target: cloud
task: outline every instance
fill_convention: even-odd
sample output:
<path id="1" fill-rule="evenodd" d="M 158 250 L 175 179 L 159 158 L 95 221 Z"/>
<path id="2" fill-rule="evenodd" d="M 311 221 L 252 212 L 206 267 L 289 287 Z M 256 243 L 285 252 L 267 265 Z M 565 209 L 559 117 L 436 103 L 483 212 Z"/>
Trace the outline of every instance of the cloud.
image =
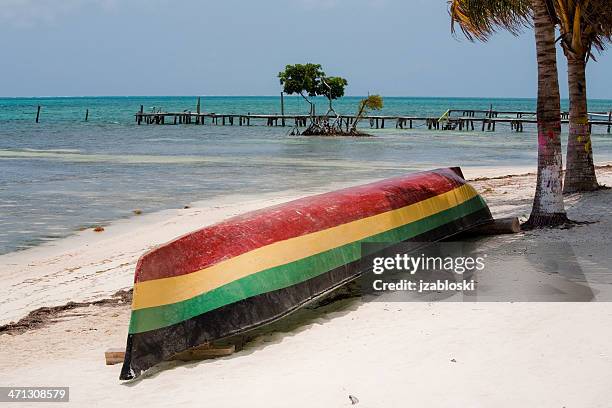
<path id="1" fill-rule="evenodd" d="M 112 11 L 118 6 L 118 0 L 1 0 L 0 13 L 0 23 L 11 25 L 18 27 L 32 27 L 40 25 L 53 25 L 58 23 L 62 19 L 81 9 L 88 9 L 92 8 L 105 11 Z"/>

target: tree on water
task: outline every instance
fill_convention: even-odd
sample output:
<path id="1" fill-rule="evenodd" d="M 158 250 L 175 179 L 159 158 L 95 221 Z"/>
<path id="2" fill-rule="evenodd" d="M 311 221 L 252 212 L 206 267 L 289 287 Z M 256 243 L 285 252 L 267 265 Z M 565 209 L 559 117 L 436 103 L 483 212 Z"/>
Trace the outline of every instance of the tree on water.
<path id="1" fill-rule="evenodd" d="M 309 115 L 314 116 L 314 104 L 309 98 L 317 96 L 323 96 L 329 100 L 329 109 L 327 113 L 334 112 L 332 101 L 343 96 L 348 82 L 345 78 L 332 76 L 333 77 L 327 77 L 320 64 L 307 63 L 303 64 L 287 65 L 284 71 L 278 74 L 283 90 L 286 94 L 299 94 L 309 103 L 310 107 Z"/>
<path id="2" fill-rule="evenodd" d="M 381 110 L 384 105 L 383 98 L 379 95 L 369 95 L 368 97 L 363 99 L 360 101 L 358 109 L 354 122 L 353 122 L 351 131 L 356 134 L 357 128 L 358 122 L 362 120 L 365 115 L 371 110 Z"/>
<path id="3" fill-rule="evenodd" d="M 294 94 L 298 94 L 302 96 L 310 106 L 309 116 L 314 116 L 314 103 L 308 98 L 317 96 L 321 89 L 321 80 L 325 75 L 320 64 L 307 63 L 307 64 L 286 65 L 285 70 L 278 74 L 279 79 L 285 93 L 289 95 Z"/>
<path id="4" fill-rule="evenodd" d="M 343 97 L 345 92 L 345 88 L 348 84 L 347 80 L 341 77 L 328 77 L 326 78 L 321 78 L 320 88 L 318 92 L 319 95 L 323 95 L 327 98 L 329 103 L 329 107 L 326 115 L 332 113 L 337 114 L 333 108 L 332 101 L 339 98 Z"/>
<path id="5" fill-rule="evenodd" d="M 320 64 L 307 63 L 303 64 L 286 65 L 285 70 L 278 74 L 279 79 L 285 93 L 290 95 L 293 94 L 299 94 L 307 101 L 310 106 L 309 114 L 310 118 L 310 126 L 301 134 L 310 135 L 339 135 L 343 134 L 341 127 L 341 119 L 333 107 L 333 100 L 340 98 L 344 95 L 348 82 L 345 78 L 334 76 L 327 77 Z M 328 109 L 325 115 L 321 118 L 316 117 L 314 104 L 310 98 L 316 96 L 322 96 L 328 99 L 329 105 Z M 329 115 L 333 113 L 336 117 L 330 122 Z"/>
<path id="6" fill-rule="evenodd" d="M 538 70 L 537 124 L 538 132 L 538 165 L 536 191 L 531 213 L 525 227 L 537 227 L 561 225 L 568 222 L 564 207 L 562 191 L 562 155 L 560 135 L 561 131 L 560 112 L 560 100 L 555 42 L 555 26 L 549 0 L 450 0 L 450 12 L 453 25 L 457 22 L 468 39 L 476 38 L 485 42 L 498 28 L 506 29 L 516 35 L 522 27 L 531 23 L 534 27 Z"/>

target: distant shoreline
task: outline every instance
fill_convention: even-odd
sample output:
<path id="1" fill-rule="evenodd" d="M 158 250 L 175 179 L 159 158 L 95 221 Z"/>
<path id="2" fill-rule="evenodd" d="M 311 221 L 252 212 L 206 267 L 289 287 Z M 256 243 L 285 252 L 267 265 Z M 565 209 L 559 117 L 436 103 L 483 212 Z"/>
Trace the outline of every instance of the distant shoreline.
<path id="1" fill-rule="evenodd" d="M 53 96 L 49 95 L 41 96 L 0 96 L 0 100 L 23 99 L 68 99 L 72 98 L 77 99 L 108 98 L 149 98 L 153 99 L 158 98 L 195 98 L 199 96 L 205 98 L 278 98 L 278 95 L 219 95 L 195 94 L 193 95 L 69 95 Z M 496 101 L 505 100 L 528 101 L 536 101 L 536 97 L 514 97 L 492 96 L 406 96 L 397 95 L 393 96 L 384 96 L 385 99 L 401 99 L 444 100 L 489 100 Z M 608 98 L 589 98 L 589 101 L 598 102 L 612 102 L 612 97 Z M 342 98 L 355 99 L 361 99 L 367 95 L 346 95 Z M 562 101 L 569 102 L 569 98 L 565 97 L 560 99 Z M 299 97 L 298 95 L 286 95 L 288 96 Z"/>

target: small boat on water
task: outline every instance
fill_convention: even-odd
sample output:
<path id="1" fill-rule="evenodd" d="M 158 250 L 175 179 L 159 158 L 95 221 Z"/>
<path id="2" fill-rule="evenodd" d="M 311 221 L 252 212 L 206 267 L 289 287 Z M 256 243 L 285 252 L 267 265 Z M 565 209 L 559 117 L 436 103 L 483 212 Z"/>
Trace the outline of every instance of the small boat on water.
<path id="1" fill-rule="evenodd" d="M 371 242 L 394 244 L 404 241 L 432 242 L 441 240 L 492 220 L 490 212 L 485 202 L 465 180 L 459 168 L 447 168 L 412 174 L 304 198 L 245 214 L 182 236 L 143 255 L 136 266 L 131 319 L 124 362 L 120 377 L 124 380 L 135 378 L 145 370 L 181 352 L 204 343 L 234 335 L 274 321 L 367 272 L 360 263 L 362 243 Z"/>

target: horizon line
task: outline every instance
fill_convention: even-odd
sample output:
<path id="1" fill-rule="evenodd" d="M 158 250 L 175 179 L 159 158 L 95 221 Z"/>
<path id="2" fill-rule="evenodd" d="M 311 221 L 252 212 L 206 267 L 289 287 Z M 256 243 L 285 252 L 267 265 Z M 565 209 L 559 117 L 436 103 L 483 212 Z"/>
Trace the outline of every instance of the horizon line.
<path id="1" fill-rule="evenodd" d="M 31 95 L 9 96 L 0 96 L 0 99 L 39 99 L 62 98 L 160 98 L 158 97 L 169 98 L 173 97 L 180 98 L 196 97 L 229 98 L 268 97 L 279 98 L 280 93 L 275 95 L 258 95 L 254 94 L 244 95 L 201 94 L 183 95 L 93 95 Z M 427 99 L 505 99 L 528 100 L 537 100 L 536 96 L 528 97 L 480 96 L 439 96 L 399 95 L 387 96 L 381 95 L 385 98 L 404 98 Z M 608 98 L 588 98 L 588 100 L 592 100 L 611 101 L 612 97 Z M 343 97 L 354 98 L 366 97 L 368 95 L 346 95 Z M 299 94 L 284 95 L 288 97 L 292 96 L 300 97 Z M 562 97 L 561 100 L 568 100 L 568 97 Z M 323 99 L 323 96 L 318 97 Z"/>

